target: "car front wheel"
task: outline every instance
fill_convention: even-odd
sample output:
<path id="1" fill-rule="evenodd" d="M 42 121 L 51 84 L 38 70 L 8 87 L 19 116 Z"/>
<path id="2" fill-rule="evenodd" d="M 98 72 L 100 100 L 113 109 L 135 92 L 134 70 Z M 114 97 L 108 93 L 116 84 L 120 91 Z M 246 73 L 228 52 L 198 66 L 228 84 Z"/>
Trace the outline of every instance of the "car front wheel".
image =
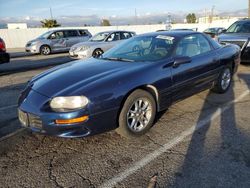
<path id="1" fill-rule="evenodd" d="M 216 93 L 221 93 L 221 94 L 226 92 L 229 88 L 231 84 L 232 80 L 232 72 L 231 67 L 227 66 L 221 71 L 221 72 L 215 85 L 213 89 L 212 87 L 212 91 Z"/>
<path id="2" fill-rule="evenodd" d="M 103 53 L 104 52 L 100 49 L 95 49 L 92 55 L 95 59 L 96 58 L 100 57 Z"/>
<path id="3" fill-rule="evenodd" d="M 138 136 L 139 136 L 147 132 L 152 126 L 154 122 L 156 111 L 156 105 L 154 97 L 149 93 L 143 90 L 139 89 L 131 93 L 127 99 L 126 100 L 123 106 L 119 116 L 119 127 L 116 129 L 117 133 L 125 137 Z"/>
<path id="4" fill-rule="evenodd" d="M 45 45 L 44 45 L 40 47 L 40 53 L 43 55 L 49 55 L 51 52 L 51 50 L 49 46 Z"/>

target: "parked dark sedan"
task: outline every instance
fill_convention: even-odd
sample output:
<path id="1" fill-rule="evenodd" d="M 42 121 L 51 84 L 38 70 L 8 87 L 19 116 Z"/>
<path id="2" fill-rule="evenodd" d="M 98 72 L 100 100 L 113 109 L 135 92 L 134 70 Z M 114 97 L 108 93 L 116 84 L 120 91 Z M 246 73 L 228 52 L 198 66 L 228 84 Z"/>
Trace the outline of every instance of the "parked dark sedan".
<path id="1" fill-rule="evenodd" d="M 211 37 L 211 38 L 216 39 L 217 36 L 218 38 L 218 35 L 226 31 L 227 30 L 223 27 L 212 27 L 214 28 L 209 28 L 203 31 L 203 32 Z"/>
<path id="2" fill-rule="evenodd" d="M 240 20 L 232 24 L 223 34 L 219 35 L 218 40 L 221 44 L 234 44 L 238 45 L 241 49 L 241 61 L 244 62 L 250 63 L 250 20 L 248 19 L 242 19 L 244 20 Z"/>
<path id="3" fill-rule="evenodd" d="M 6 46 L 4 41 L 2 41 L 4 40 L 0 38 L 0 64 L 3 63 L 8 63 L 10 59 L 10 57 L 8 53 L 6 51 Z"/>
<path id="4" fill-rule="evenodd" d="M 18 108 L 19 118 L 23 126 L 27 127 L 37 132 L 64 137 L 80 137 L 99 133 L 114 129 L 119 133 L 126 136 L 134 136 L 143 134 L 151 128 L 154 122 L 156 113 L 166 109 L 172 104 L 201 91 L 211 88 L 214 92 L 221 93 L 226 92 L 230 86 L 232 75 L 236 72 L 240 59 L 240 48 L 234 45 L 222 46 L 202 33 L 187 31 L 175 31 L 171 32 L 158 32 L 141 35 L 131 38 L 108 51 L 98 59 L 90 58 L 83 63 L 79 61 L 72 62 L 49 70 L 33 78 L 28 84 L 19 99 Z"/>

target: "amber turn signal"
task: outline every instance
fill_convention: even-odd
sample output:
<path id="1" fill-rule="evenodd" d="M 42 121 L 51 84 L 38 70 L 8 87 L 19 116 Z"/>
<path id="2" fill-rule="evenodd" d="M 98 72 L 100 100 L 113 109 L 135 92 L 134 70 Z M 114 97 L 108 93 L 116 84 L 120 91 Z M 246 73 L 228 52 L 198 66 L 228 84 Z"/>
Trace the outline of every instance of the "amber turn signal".
<path id="1" fill-rule="evenodd" d="M 81 123 L 87 120 L 88 118 L 88 116 L 86 115 L 78 118 L 68 119 L 55 120 L 55 123 L 58 124 L 70 124 L 77 123 Z"/>

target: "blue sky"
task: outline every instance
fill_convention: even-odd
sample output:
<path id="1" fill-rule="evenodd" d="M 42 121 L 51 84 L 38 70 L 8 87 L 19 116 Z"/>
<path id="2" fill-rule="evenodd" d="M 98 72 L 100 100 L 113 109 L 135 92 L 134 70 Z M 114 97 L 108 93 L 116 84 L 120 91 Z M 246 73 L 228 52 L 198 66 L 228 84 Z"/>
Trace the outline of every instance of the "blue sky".
<path id="1" fill-rule="evenodd" d="M 248 0 L 0 0 L 0 17 L 28 17 L 26 16 L 35 17 L 46 18 L 50 16 L 49 7 L 52 7 L 54 17 L 65 16 L 78 15 L 85 16 L 89 15 L 108 16 L 129 16 L 134 15 L 135 7 L 138 14 L 151 14 L 167 12 L 184 11 L 191 11 L 209 9 L 214 5 L 216 10 L 225 11 L 229 11 L 242 9 L 246 9 Z"/>

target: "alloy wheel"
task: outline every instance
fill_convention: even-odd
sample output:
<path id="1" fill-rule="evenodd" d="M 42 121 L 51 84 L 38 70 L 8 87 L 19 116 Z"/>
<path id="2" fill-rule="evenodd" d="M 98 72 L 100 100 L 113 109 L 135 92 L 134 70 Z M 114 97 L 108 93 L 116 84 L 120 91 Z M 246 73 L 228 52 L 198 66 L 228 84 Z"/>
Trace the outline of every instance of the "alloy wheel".
<path id="1" fill-rule="evenodd" d="M 48 46 L 44 46 L 44 48 L 43 46 L 41 50 L 42 54 L 46 55 L 50 54 L 50 48 Z"/>
<path id="2" fill-rule="evenodd" d="M 222 89 L 225 90 L 229 87 L 231 80 L 231 72 L 229 68 L 225 69 L 222 75 L 221 84 Z"/>
<path id="3" fill-rule="evenodd" d="M 152 105 L 149 100 L 145 98 L 140 98 L 142 99 L 138 99 L 132 104 L 127 113 L 127 124 L 130 129 L 135 132 L 138 132 L 143 130 L 148 124 L 149 123 L 152 116 Z"/>

